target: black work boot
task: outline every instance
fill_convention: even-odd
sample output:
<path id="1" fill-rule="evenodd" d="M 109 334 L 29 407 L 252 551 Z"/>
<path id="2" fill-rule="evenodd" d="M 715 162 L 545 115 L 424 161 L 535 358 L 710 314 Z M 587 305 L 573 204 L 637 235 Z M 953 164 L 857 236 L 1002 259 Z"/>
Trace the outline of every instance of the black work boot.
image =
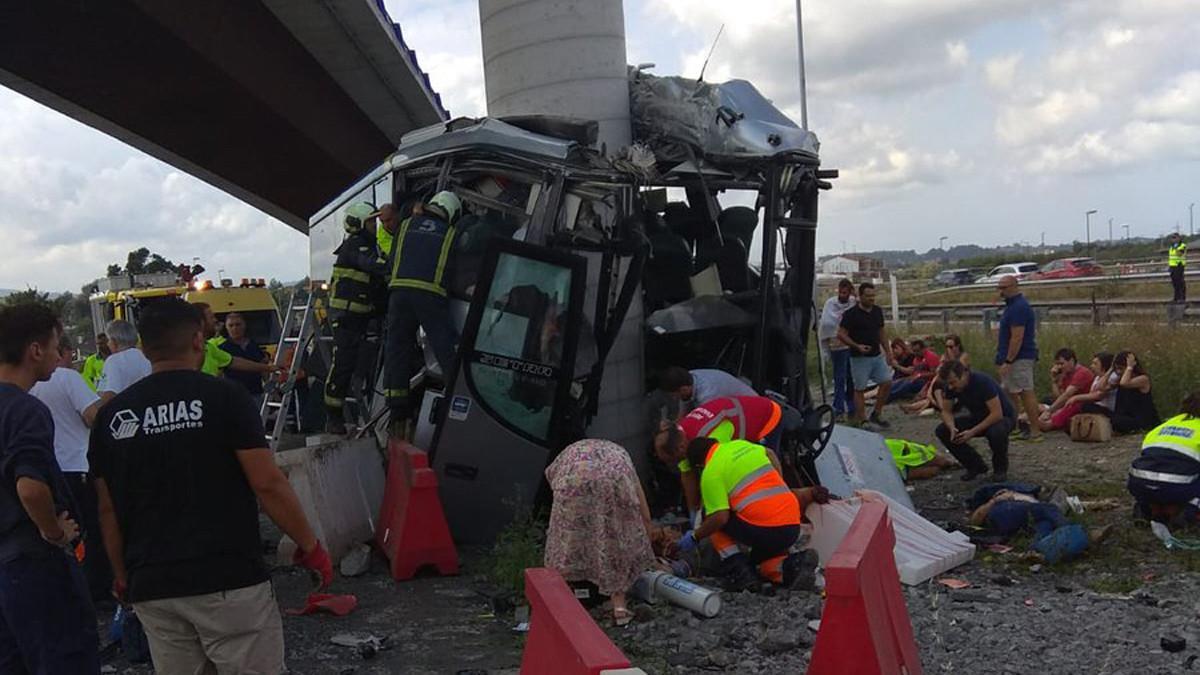
<path id="1" fill-rule="evenodd" d="M 731 592 L 740 592 L 744 590 L 757 591 L 762 584 L 761 579 L 747 557 L 744 553 L 739 553 L 721 560 L 721 570 L 723 577 L 722 585 L 725 590 Z"/>
<path id="2" fill-rule="evenodd" d="M 815 550 L 805 550 L 787 555 L 782 566 L 782 586 L 789 589 L 810 590 L 815 590 L 816 575 L 815 575 L 819 560 Z"/>
<path id="3" fill-rule="evenodd" d="M 326 420 L 325 431 L 329 434 L 342 436 L 347 434 L 347 429 L 344 420 L 344 412 L 342 408 L 338 407 L 328 407 L 326 413 Z"/>

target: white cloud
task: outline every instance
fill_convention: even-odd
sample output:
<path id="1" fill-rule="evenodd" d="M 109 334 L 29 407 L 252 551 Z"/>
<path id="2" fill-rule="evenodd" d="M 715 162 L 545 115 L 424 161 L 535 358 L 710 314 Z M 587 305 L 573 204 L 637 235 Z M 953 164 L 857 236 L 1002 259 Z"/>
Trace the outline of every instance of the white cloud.
<path id="1" fill-rule="evenodd" d="M 1114 131 L 1084 133 L 1069 143 L 1048 145 L 1039 149 L 1027 166 L 1031 171 L 1049 173 L 1082 173 L 1120 168 L 1146 161 L 1171 159 L 1194 160 L 1200 159 L 1200 126 L 1171 122 L 1133 121 Z"/>
<path id="2" fill-rule="evenodd" d="M 1082 116 L 1097 110 L 1101 104 L 1100 96 L 1081 88 L 1073 91 L 1052 91 L 1025 105 L 1011 104 L 1001 109 L 996 128 L 999 139 L 1005 144 L 1017 146 L 1043 139 Z"/>
<path id="3" fill-rule="evenodd" d="M 1015 83 L 1018 67 L 1023 57 L 1022 53 L 1016 53 L 990 59 L 985 64 L 985 75 L 988 83 L 993 89 L 1002 91 L 1011 89 Z"/>
<path id="4" fill-rule="evenodd" d="M 874 0 L 844 0 L 805 4 L 804 25 L 809 84 L 813 94 L 837 96 L 863 93 L 877 95 L 904 94 L 961 79 L 970 54 L 966 40 L 973 31 L 998 19 L 1015 16 L 1039 5 L 1035 0 L 894 0 L 883 4 Z M 795 3 L 791 0 L 745 0 L 734 6 L 724 0 L 647 0 L 648 15 L 663 24 L 663 30 L 677 32 L 682 28 L 710 36 L 724 23 L 725 33 L 714 60 L 727 61 L 734 72 L 759 84 L 764 91 L 786 92 L 789 99 L 795 95 L 796 51 Z"/>
<path id="5" fill-rule="evenodd" d="M 1148 97 L 1138 101 L 1134 110 L 1136 115 L 1149 119 L 1168 120 L 1172 119 L 1185 120 L 1200 123 L 1200 70 L 1192 70 L 1178 76 L 1164 87 Z"/>
<path id="6" fill-rule="evenodd" d="M 1200 131 L 1200 52 L 1179 49 L 1179 45 L 1189 43 L 1200 26 L 1200 12 L 1184 12 L 1176 0 L 1119 1 L 1112 3 L 1069 3 L 1061 15 L 1045 25 L 1045 38 L 1050 51 L 1041 59 L 1014 59 L 1013 55 L 994 58 L 985 65 L 986 79 L 998 98 L 993 129 L 1002 150 L 1010 152 L 1029 171 L 1042 174 L 1090 172 L 1121 169 L 1141 163 L 1187 158 L 1190 152 L 1176 146 Z"/>

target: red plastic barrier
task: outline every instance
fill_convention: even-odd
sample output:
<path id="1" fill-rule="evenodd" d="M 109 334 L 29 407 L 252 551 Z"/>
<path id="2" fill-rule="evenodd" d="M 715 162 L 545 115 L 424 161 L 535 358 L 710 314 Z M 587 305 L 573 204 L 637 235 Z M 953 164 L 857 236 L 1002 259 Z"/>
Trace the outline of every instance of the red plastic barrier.
<path id="1" fill-rule="evenodd" d="M 426 453 L 408 443 L 394 439 L 389 442 L 389 461 L 385 490 L 375 537 L 376 543 L 390 561 L 391 574 L 395 580 L 411 579 L 421 567 L 432 566 L 443 575 L 458 574 L 459 561 L 438 494 L 437 479 L 433 470 L 429 467 Z"/>
<path id="2" fill-rule="evenodd" d="M 525 594 L 530 603 L 530 629 L 527 637 L 520 670 L 520 675 L 597 675 L 605 670 L 630 668 L 630 662 L 591 618 L 557 571 L 545 568 L 525 569 Z"/>
<path id="3" fill-rule="evenodd" d="M 896 539 L 883 502 L 864 502 L 845 537 L 830 559 L 825 571 L 827 597 L 808 675 L 893 675 L 904 673 L 920 675 L 922 671 L 910 621 L 902 594 L 893 554 Z"/>

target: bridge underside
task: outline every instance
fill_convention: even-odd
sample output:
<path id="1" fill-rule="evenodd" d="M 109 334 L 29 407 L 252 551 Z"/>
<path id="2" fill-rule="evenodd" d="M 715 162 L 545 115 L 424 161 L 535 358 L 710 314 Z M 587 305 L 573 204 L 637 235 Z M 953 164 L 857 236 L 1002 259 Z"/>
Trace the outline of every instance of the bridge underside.
<path id="1" fill-rule="evenodd" d="M 375 0 L 206 0 L 197 3 L 174 0 L 39 0 L 3 3 L 0 13 L 0 83 L 191 173 L 305 232 L 308 217 L 393 150 L 402 134 L 447 116 L 395 27 Z"/>

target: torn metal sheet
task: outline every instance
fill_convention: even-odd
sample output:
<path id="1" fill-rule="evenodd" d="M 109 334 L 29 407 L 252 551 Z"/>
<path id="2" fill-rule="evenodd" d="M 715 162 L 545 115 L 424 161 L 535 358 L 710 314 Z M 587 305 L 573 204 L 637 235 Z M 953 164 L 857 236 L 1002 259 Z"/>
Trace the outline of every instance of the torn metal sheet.
<path id="1" fill-rule="evenodd" d="M 801 153 L 816 157 L 820 148 L 816 135 L 799 127 L 768 100 L 748 81 L 736 80 L 715 84 L 677 76 L 662 77 L 631 69 L 630 80 L 630 101 L 634 140 L 649 145 L 660 160 L 682 162 L 689 158 L 688 148 L 715 162 L 766 159 L 785 153 Z"/>
<path id="2" fill-rule="evenodd" d="M 720 327 L 751 326 L 757 321 L 754 315 L 722 297 L 706 295 L 675 304 L 652 313 L 646 320 L 647 329 L 660 335 L 703 330 Z"/>
<path id="3" fill-rule="evenodd" d="M 879 434 L 850 427 L 838 425 L 834 429 L 830 443 L 815 462 L 821 484 L 835 494 L 847 496 L 861 489 L 871 489 L 882 493 L 911 510 L 915 511 L 914 505 L 883 437 Z"/>

